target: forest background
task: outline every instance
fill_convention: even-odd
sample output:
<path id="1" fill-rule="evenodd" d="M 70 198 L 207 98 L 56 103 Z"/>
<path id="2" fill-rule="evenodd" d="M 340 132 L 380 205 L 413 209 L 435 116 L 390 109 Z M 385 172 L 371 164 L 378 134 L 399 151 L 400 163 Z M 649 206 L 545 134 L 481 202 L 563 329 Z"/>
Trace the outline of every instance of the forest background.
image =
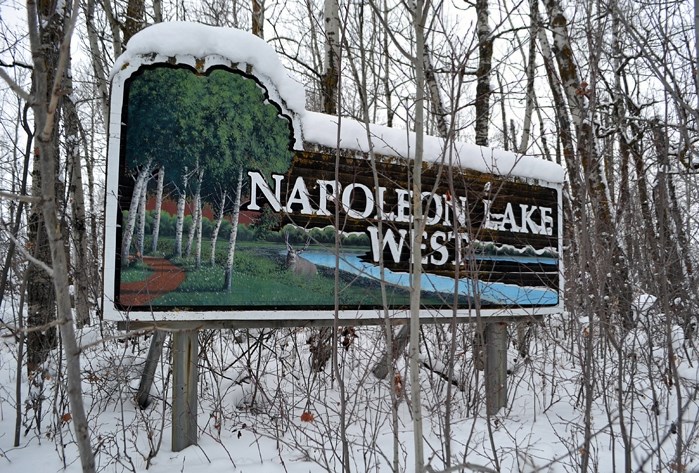
<path id="1" fill-rule="evenodd" d="M 152 23 L 179 19 L 244 29 L 265 39 L 305 86 L 307 109 L 503 149 L 560 163 L 566 168 L 565 225 L 566 313 L 511 326 L 510 403 L 499 416 L 485 415 L 482 381 L 482 319 L 469 324 L 426 325 L 388 337 L 382 327 L 336 331 L 303 329 L 220 331 L 201 333 L 201 410 L 209 415 L 201 434 L 209 448 L 220 448 L 233 466 L 242 459 L 226 447 L 243 438 L 261 452 L 255 462 L 287 470 L 307 461 L 330 471 L 475 470 L 492 471 L 692 471 L 697 468 L 698 406 L 696 199 L 698 88 L 696 9 L 690 2 L 546 1 L 517 2 L 320 2 L 79 0 L 71 2 L 2 2 L 0 61 L 2 124 L 0 131 L 0 288 L 2 323 L 2 461 L 15 470 L 41 442 L 50 444 L 56 468 L 108 469 L 132 471 L 168 466 L 160 446 L 168 437 L 169 338 L 149 406 L 143 412 L 132 401 L 152 334 L 124 334 L 100 320 L 103 181 L 109 104 L 109 70 L 135 33 Z M 384 353 L 394 354 L 381 382 L 374 375 Z"/>

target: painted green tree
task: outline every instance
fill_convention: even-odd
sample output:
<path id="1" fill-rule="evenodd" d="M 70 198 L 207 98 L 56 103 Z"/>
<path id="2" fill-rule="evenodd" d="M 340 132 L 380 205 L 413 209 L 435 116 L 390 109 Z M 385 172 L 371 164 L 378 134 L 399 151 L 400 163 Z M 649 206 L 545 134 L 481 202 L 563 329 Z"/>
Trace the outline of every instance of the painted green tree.
<path id="1" fill-rule="evenodd" d="M 286 171 L 291 163 L 292 155 L 289 148 L 290 130 L 288 120 L 280 119 L 278 109 L 265 101 L 264 90 L 255 81 L 221 70 L 215 70 L 210 74 L 207 83 L 207 110 L 212 110 L 208 117 L 217 123 L 210 128 L 216 131 L 214 148 L 219 150 L 220 154 L 211 156 L 207 168 L 212 171 L 211 179 L 206 182 L 211 186 L 227 189 L 233 199 L 232 220 L 232 228 L 224 271 L 224 290 L 231 290 L 233 268 L 241 203 L 244 191 L 243 180 L 246 171 L 251 169 L 268 173 Z M 225 187 L 224 183 L 235 183 L 234 187 Z"/>
<path id="2" fill-rule="evenodd" d="M 246 190 L 243 180 L 247 170 L 256 170 L 267 174 L 287 171 L 293 155 L 290 149 L 291 127 L 288 119 L 282 116 L 279 109 L 267 99 L 265 89 L 253 78 L 226 69 L 214 69 L 205 74 L 199 74 L 189 68 L 163 66 L 144 70 L 131 80 L 128 91 L 128 120 L 125 156 L 127 172 L 139 176 L 147 171 L 148 177 L 154 168 L 165 168 L 165 187 L 178 194 L 178 255 L 181 256 L 181 229 L 187 192 L 195 192 L 190 198 L 201 207 L 202 203 L 210 203 L 215 208 L 220 208 L 228 198 L 233 202 L 230 211 L 233 228 L 229 240 L 228 258 L 225 264 L 225 278 L 224 289 L 231 290 L 233 266 L 240 209 Z M 122 240 L 122 254 L 128 255 L 127 241 Z M 129 215 L 129 220 L 136 218 L 137 205 Z M 198 177 L 192 186 L 192 176 Z"/>
<path id="3" fill-rule="evenodd" d="M 192 165 L 191 161 L 194 156 L 182 134 L 183 126 L 181 116 L 185 114 L 184 99 L 189 91 L 187 81 L 189 74 L 184 74 L 185 70 L 175 70 L 168 68 L 149 68 L 141 71 L 128 82 L 127 128 L 125 153 L 127 179 L 134 180 L 132 193 L 123 195 L 123 209 L 129 208 L 128 218 L 124 221 L 122 236 L 122 265 L 128 264 L 128 257 L 139 208 L 139 201 L 145 196 L 152 169 L 163 168 L 165 172 L 165 179 L 172 184 L 182 182 L 183 176 Z M 175 185 L 175 189 L 180 189 L 182 204 L 185 198 L 184 189 Z M 130 182 L 122 182 L 121 189 L 128 189 Z M 172 91 L 181 91 L 174 95 Z"/>

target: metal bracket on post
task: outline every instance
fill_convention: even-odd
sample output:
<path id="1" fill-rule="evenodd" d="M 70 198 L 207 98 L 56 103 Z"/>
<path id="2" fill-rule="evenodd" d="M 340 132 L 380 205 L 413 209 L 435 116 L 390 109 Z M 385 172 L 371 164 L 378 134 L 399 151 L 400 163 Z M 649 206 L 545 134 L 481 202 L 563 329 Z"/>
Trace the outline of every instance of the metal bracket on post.
<path id="1" fill-rule="evenodd" d="M 507 401 L 507 324 L 503 322 L 487 322 L 485 325 L 485 343 L 486 347 L 485 372 L 486 394 L 486 409 L 487 415 L 496 415 L 500 409 L 506 407 Z"/>
<path id="2" fill-rule="evenodd" d="M 196 445 L 198 440 L 197 412 L 198 404 L 197 386 L 198 382 L 198 337 L 197 330 L 174 331 L 173 338 L 172 354 L 173 360 L 173 390 L 172 413 L 172 452 L 178 452 L 191 445 Z"/>

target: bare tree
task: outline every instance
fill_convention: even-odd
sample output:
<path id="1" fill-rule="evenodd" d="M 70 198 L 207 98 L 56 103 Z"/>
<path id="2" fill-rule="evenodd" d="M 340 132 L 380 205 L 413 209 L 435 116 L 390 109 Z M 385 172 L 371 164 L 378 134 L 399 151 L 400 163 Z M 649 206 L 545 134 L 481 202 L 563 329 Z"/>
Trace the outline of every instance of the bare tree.
<path id="1" fill-rule="evenodd" d="M 37 172 L 34 177 L 38 182 L 37 195 L 41 200 L 41 220 L 37 223 L 44 226 L 50 252 L 50 270 L 42 268 L 47 274 L 55 295 L 50 298 L 51 305 L 46 307 L 47 311 L 58 314 L 55 321 L 60 331 L 66 357 L 67 387 L 76 439 L 84 472 L 95 471 L 95 463 L 90 441 L 89 428 L 83 404 L 81 383 L 80 352 L 75 336 L 69 291 L 68 266 L 64 236 L 64 223 L 59 220 L 55 179 L 59 161 L 58 149 L 57 114 L 60 107 L 61 92 L 70 54 L 70 44 L 79 10 L 77 1 L 60 5 L 43 4 L 38 6 L 30 1 L 27 6 L 29 39 L 33 60 L 32 91 L 32 106 L 37 134 L 35 157 Z"/>

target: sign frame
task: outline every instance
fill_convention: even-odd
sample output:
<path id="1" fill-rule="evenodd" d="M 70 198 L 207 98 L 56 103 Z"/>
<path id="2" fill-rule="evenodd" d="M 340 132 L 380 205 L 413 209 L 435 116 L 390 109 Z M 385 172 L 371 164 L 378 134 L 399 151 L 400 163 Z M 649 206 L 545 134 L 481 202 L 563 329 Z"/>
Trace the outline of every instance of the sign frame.
<path id="1" fill-rule="evenodd" d="M 165 56 L 160 54 L 138 55 L 117 71 L 112 80 L 112 103 L 110 114 L 105 209 L 105 231 L 104 290 L 103 307 L 104 319 L 141 324 L 200 324 L 204 323 L 258 326 L 272 325 L 331 324 L 336 316 L 335 311 L 330 308 L 315 309 L 306 307 L 278 309 L 266 307 L 232 311 L 225 308 L 210 310 L 186 309 L 151 310 L 141 307 L 126 311 L 115 302 L 117 296 L 117 257 L 119 246 L 117 226 L 119 209 L 119 174 L 124 144 L 123 114 L 126 106 L 124 99 L 126 82 L 141 69 L 149 67 L 185 67 L 202 74 L 216 68 L 222 68 L 255 80 L 264 90 L 268 101 L 277 107 L 281 115 L 289 119 L 292 138 L 292 151 L 335 153 L 336 149 L 308 140 L 304 141 L 303 116 L 288 107 L 275 82 L 248 64 L 235 62 L 218 55 L 210 55 L 200 58 L 191 55 Z M 430 308 L 421 310 L 421 319 L 426 322 L 437 322 L 450 320 L 454 317 L 462 321 L 486 316 L 489 320 L 508 318 L 532 317 L 561 312 L 563 308 L 563 274 L 562 245 L 563 224 L 562 205 L 562 184 L 539 180 L 493 175 L 493 178 L 522 185 L 537 186 L 549 189 L 556 194 L 556 205 L 553 231 L 558 237 L 556 242 L 558 277 L 557 303 L 544 306 L 515 306 L 491 308 L 483 308 L 476 305 L 451 309 Z M 375 323 L 383 319 L 381 309 L 373 307 L 366 309 L 358 308 L 350 309 L 344 308 L 336 315 L 340 320 L 367 323 Z M 409 311 L 406 306 L 391 310 L 391 319 L 404 319 L 409 317 Z M 343 155 L 358 156 L 355 150 L 342 150 Z M 328 120 L 339 120 L 335 117 L 327 116 Z M 400 156 L 386 156 L 392 160 Z"/>

